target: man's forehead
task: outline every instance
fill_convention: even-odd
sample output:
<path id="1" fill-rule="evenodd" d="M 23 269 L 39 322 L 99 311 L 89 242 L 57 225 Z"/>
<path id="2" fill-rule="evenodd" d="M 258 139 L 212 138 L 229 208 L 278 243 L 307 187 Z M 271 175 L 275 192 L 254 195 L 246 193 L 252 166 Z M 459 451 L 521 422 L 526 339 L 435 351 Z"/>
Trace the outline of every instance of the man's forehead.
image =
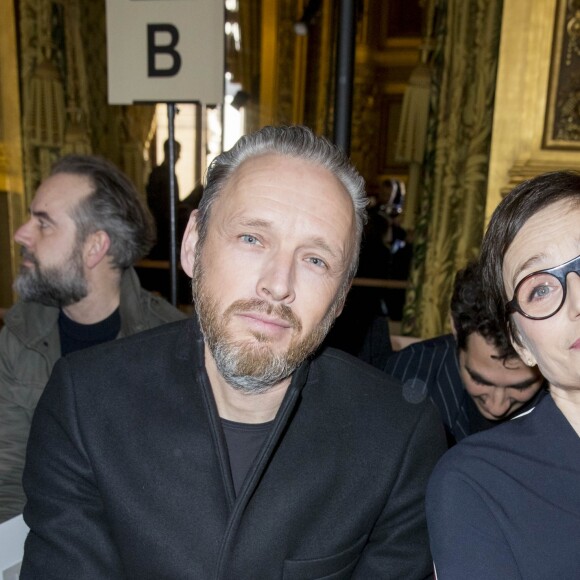
<path id="1" fill-rule="evenodd" d="M 87 176 L 67 173 L 57 173 L 46 178 L 39 186 L 34 197 L 31 205 L 31 209 L 41 211 L 64 209 L 70 208 L 89 195 L 94 189 L 92 182 Z"/>
<path id="2" fill-rule="evenodd" d="M 46 177 L 40 184 L 37 190 L 59 190 L 63 191 L 74 190 L 80 194 L 87 193 L 94 189 L 93 183 L 89 176 L 81 174 L 63 172 L 59 172 Z"/>
<path id="3" fill-rule="evenodd" d="M 505 370 L 510 371 L 521 370 L 525 365 L 517 355 L 506 358 L 499 349 L 493 342 L 477 332 L 472 332 L 467 338 L 464 351 L 465 357 L 465 362 L 473 369 L 496 368 L 500 366 Z"/>
<path id="4" fill-rule="evenodd" d="M 517 355 L 504 358 L 498 348 L 478 333 L 471 333 L 478 338 L 472 341 L 468 338 L 463 356 L 463 365 L 470 374 L 476 378 L 483 379 L 488 383 L 509 386 L 509 383 L 514 381 L 518 384 L 523 380 L 533 379 L 536 375 Z"/>
<path id="5" fill-rule="evenodd" d="M 226 189 L 230 185 L 237 185 L 245 179 L 259 174 L 261 176 L 272 179 L 274 183 L 279 183 L 280 171 L 288 171 L 297 179 L 314 176 L 334 185 L 337 192 L 341 192 L 350 197 L 343 184 L 333 172 L 322 164 L 313 160 L 274 152 L 270 152 L 247 158 L 232 172 L 225 185 Z"/>
<path id="6" fill-rule="evenodd" d="M 229 176 L 216 196 L 215 204 L 229 207 L 233 200 L 240 204 L 257 204 L 257 198 L 274 198 L 288 203 L 290 211 L 299 204 L 316 204 L 319 209 L 329 203 L 336 211 L 348 214 L 354 224 L 354 205 L 351 197 L 342 182 L 327 168 L 320 164 L 305 159 L 274 153 L 268 153 L 244 160 Z"/>

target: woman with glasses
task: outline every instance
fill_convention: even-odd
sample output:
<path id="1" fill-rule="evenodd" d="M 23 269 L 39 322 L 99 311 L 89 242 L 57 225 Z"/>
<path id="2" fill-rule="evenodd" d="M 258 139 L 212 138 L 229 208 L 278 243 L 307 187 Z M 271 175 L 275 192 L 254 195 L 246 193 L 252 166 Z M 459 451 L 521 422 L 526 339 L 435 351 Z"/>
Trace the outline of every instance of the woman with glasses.
<path id="1" fill-rule="evenodd" d="M 572 172 L 555 172 L 542 175 L 519 185 L 498 206 L 492 217 L 482 245 L 481 262 L 491 303 L 520 357 L 530 366 L 537 365 L 549 384 L 549 392 L 535 408 L 494 429 L 467 438 L 443 457 L 432 475 L 427 496 L 427 512 L 432 551 L 439 580 L 580 579 L 580 175 Z"/>

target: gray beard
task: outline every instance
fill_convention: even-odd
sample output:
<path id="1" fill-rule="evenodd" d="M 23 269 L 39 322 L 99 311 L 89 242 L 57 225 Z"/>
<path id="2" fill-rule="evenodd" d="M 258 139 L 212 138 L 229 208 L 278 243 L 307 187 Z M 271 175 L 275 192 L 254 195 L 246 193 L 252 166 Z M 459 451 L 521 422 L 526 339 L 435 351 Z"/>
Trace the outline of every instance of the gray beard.
<path id="1" fill-rule="evenodd" d="M 262 300 L 237 301 L 228 307 L 224 313 L 220 313 L 217 302 L 209 295 L 202 282 L 203 277 L 199 252 L 194 267 L 192 284 L 195 307 L 205 341 L 213 357 L 220 374 L 230 386 L 246 394 L 260 394 L 266 392 L 292 375 L 296 368 L 316 350 L 327 334 L 335 319 L 335 308 L 331 307 L 319 325 L 308 335 L 297 341 L 293 339 L 286 352 L 277 354 L 272 351 L 266 336 L 257 333 L 253 335 L 253 339 L 236 341 L 230 336 L 226 325 L 235 311 L 249 311 L 266 312 L 273 314 L 291 323 L 295 332 L 300 333 L 302 326 L 300 322 L 288 306 L 284 305 L 274 306 Z"/>
<path id="2" fill-rule="evenodd" d="M 66 259 L 61 267 L 42 268 L 35 256 L 23 250 L 22 255 L 34 263 L 32 267 L 22 267 L 19 274 L 14 283 L 14 289 L 19 295 L 21 300 L 28 302 L 32 301 L 54 307 L 65 307 L 78 302 L 87 296 L 88 292 L 87 282 L 83 269 L 82 255 L 80 250 L 74 249 L 67 261 Z"/>
<path id="3" fill-rule="evenodd" d="M 289 361 L 286 356 L 273 354 L 267 346 L 262 349 L 247 344 L 226 342 L 217 342 L 210 350 L 220 373 L 226 382 L 234 388 L 247 394 L 259 394 L 264 393 L 290 376 L 301 362 Z M 245 370 L 253 363 L 254 369 Z M 249 371 L 254 374 L 242 374 Z"/>

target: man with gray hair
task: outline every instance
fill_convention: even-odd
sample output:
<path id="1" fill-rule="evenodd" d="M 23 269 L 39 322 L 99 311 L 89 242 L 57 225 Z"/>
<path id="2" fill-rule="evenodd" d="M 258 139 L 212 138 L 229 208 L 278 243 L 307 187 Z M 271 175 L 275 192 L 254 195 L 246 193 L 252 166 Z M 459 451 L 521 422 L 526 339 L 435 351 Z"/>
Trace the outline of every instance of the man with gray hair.
<path id="1" fill-rule="evenodd" d="M 15 240 L 21 247 L 21 269 L 14 286 L 21 300 L 7 312 L 4 327 L 0 333 L 0 522 L 22 513 L 25 500 L 21 482 L 27 441 L 33 412 L 57 359 L 73 351 L 183 318 L 180 312 L 164 301 L 141 289 L 137 276 L 131 265 L 148 251 L 155 238 L 151 217 L 130 180 L 112 164 L 100 158 L 89 156 L 68 156 L 55 163 L 50 176 L 41 183 L 31 204 L 29 220 L 16 231 Z"/>
<path id="2" fill-rule="evenodd" d="M 56 366 L 34 417 L 24 478 L 28 501 L 24 516 L 30 529 L 20 578 L 122 578 L 258 579 L 300 578 L 419 579 L 431 575 L 423 499 L 428 476 L 445 447 L 444 436 L 431 404 L 406 402 L 385 374 L 342 352 L 318 347 L 341 309 L 356 269 L 366 203 L 363 180 L 337 147 L 303 127 L 267 127 L 244 138 L 212 162 L 200 208 L 192 214 L 182 242 L 181 264 L 192 280 L 196 317 L 64 358 Z"/>

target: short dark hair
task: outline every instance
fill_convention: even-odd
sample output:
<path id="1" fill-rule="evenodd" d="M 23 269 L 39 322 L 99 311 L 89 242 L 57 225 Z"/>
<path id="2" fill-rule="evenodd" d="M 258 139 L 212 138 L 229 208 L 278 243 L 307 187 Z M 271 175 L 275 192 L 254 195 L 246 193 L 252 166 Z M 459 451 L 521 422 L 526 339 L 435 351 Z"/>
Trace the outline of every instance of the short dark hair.
<path id="1" fill-rule="evenodd" d="M 563 200 L 568 200 L 580 204 L 580 173 L 572 171 L 556 171 L 542 174 L 519 184 L 504 198 L 494 211 L 483 240 L 480 257 L 483 283 L 486 289 L 486 296 L 489 306 L 494 312 L 505 333 L 517 340 L 517 333 L 512 335 L 509 322 L 510 317 L 505 306 L 510 297 L 506 295 L 503 277 L 503 265 L 505 254 L 523 225 L 533 216 L 548 206 Z"/>
<path id="2" fill-rule="evenodd" d="M 163 148 L 165 160 L 169 162 L 169 158 L 170 140 L 166 139 L 163 144 Z M 173 141 L 174 145 L 174 150 L 177 155 L 176 156 L 178 155 L 181 149 L 181 143 L 175 140 Z"/>
<path id="3" fill-rule="evenodd" d="M 366 211 L 367 199 L 364 180 L 348 159 L 341 149 L 323 137 L 315 135 L 311 129 L 301 126 L 267 126 L 260 130 L 242 137 L 230 150 L 221 154 L 212 161 L 206 176 L 206 182 L 197 218 L 200 247 L 206 238 L 210 212 L 213 204 L 234 172 L 247 160 L 269 154 L 273 154 L 300 159 L 325 168 L 337 178 L 351 198 L 355 215 L 356 229 L 354 253 L 352 262 L 348 271 L 348 285 L 356 273 L 362 232 L 366 219 Z"/>
<path id="4" fill-rule="evenodd" d="M 68 155 L 57 161 L 52 167 L 51 175 L 64 173 L 88 177 L 94 190 L 74 208 L 72 215 L 77 227 L 77 239 L 84 241 L 89 234 L 101 230 L 107 232 L 111 243 L 108 253 L 112 260 L 113 268 L 125 269 L 147 254 L 155 242 L 155 226 L 150 212 L 133 184 L 126 175 L 110 162 L 101 157 L 84 155 Z"/>
<path id="5" fill-rule="evenodd" d="M 515 351 L 494 312 L 490 309 L 485 297 L 482 283 L 481 272 L 478 262 L 473 261 L 456 274 L 451 302 L 451 313 L 455 329 L 458 348 L 465 351 L 467 347 L 467 339 L 471 334 L 478 333 L 497 350 L 500 359 L 505 360 L 519 357 Z"/>

